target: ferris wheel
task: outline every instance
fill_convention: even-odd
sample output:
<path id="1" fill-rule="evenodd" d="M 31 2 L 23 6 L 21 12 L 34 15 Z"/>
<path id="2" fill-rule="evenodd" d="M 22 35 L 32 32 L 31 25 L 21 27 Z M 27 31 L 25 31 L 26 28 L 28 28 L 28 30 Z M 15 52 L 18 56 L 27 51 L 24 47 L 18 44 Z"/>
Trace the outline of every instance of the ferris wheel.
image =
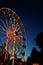
<path id="1" fill-rule="evenodd" d="M 25 29 L 21 20 L 19 16 L 12 10 L 8 8 L 0 8 L 0 38 L 2 42 L 5 46 L 4 47 L 6 54 L 8 54 L 9 52 L 10 56 L 10 57 L 17 58 L 18 56 L 23 57 L 25 53 L 26 43 L 26 34 Z"/>

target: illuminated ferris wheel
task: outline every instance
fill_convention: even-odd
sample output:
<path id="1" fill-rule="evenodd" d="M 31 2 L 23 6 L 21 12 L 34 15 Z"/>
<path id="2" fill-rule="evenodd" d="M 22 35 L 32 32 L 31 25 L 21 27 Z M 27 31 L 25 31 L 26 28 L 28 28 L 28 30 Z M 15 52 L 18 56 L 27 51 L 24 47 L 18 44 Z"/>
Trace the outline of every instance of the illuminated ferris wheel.
<path id="1" fill-rule="evenodd" d="M 5 55 L 5 59 L 6 57 L 6 56 L 9 52 L 10 56 L 10 58 L 14 58 L 14 59 L 18 57 L 18 56 L 23 57 L 25 53 L 26 43 L 26 33 L 22 22 L 18 15 L 13 11 L 11 9 L 7 8 L 0 8 L 0 38 L 3 44 L 5 45 L 4 48 L 6 54 Z"/>

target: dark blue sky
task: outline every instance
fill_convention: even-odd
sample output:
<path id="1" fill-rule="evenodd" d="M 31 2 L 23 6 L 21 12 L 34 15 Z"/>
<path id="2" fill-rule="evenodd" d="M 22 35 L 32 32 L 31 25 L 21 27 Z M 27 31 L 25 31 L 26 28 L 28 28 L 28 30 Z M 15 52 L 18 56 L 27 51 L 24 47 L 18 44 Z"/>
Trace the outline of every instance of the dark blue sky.
<path id="1" fill-rule="evenodd" d="M 37 47 L 39 46 L 36 46 L 34 39 L 38 33 L 43 32 L 43 2 L 38 0 L 34 1 L 35 0 L 2 0 L 4 1 L 1 0 L 0 3 L 0 7 L 6 7 L 10 8 L 16 12 L 20 17 L 24 25 L 26 31 L 27 39 L 27 46 L 26 53 L 26 57 L 32 55 L 30 54 L 32 50 L 34 47 L 38 50 L 41 50 Z"/>

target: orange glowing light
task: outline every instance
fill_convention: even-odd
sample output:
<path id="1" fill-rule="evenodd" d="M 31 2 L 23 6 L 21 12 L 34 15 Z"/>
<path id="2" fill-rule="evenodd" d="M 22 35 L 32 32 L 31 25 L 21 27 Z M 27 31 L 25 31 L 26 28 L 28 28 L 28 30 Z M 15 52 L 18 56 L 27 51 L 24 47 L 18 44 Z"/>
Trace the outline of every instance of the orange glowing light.
<path id="1" fill-rule="evenodd" d="M 22 65 L 22 62 L 19 62 L 18 65 Z"/>
<path id="2" fill-rule="evenodd" d="M 10 12 L 10 16 L 14 16 L 14 15 L 13 11 L 11 14 Z"/>
<path id="3" fill-rule="evenodd" d="M 6 43 L 5 49 L 7 53 L 8 49 L 8 45 L 9 43 L 13 38 L 14 46 L 14 51 L 13 52 L 15 52 L 15 53 L 13 53 L 12 52 L 12 56 L 13 58 L 15 54 L 16 53 L 16 41 L 17 42 L 19 38 L 18 35 L 15 34 L 16 30 L 16 29 L 12 23 L 12 27 L 9 27 L 6 31 L 7 38 Z M 5 56 L 6 60 L 8 58 L 6 54 Z"/>
<path id="4" fill-rule="evenodd" d="M 10 11 L 8 10 L 10 9 L 6 8 L 6 12 Z"/>
<path id="5" fill-rule="evenodd" d="M 34 63 L 31 65 L 39 65 L 39 63 Z"/>
<path id="6" fill-rule="evenodd" d="M 20 16 L 17 16 L 15 18 L 17 22 L 20 18 L 18 17 Z"/>
<path id="7" fill-rule="evenodd" d="M 24 25 L 21 23 L 19 23 L 19 26 L 22 27 Z"/>
<path id="8" fill-rule="evenodd" d="M 8 60 L 8 53 L 5 54 L 5 59 Z"/>

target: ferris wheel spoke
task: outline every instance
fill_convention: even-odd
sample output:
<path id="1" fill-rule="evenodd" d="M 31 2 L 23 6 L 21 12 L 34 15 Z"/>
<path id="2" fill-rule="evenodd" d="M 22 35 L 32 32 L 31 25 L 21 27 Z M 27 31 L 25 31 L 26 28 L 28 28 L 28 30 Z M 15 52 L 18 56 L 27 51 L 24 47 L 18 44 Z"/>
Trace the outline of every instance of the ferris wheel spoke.
<path id="1" fill-rule="evenodd" d="M 20 52 L 18 51 L 21 51 L 19 48 L 17 52 L 16 52 L 19 56 Z"/>
<path id="2" fill-rule="evenodd" d="M 6 29 L 7 29 L 7 27 L 3 20 L 1 20 L 1 21 Z"/>
<path id="3" fill-rule="evenodd" d="M 26 41 L 26 37 L 24 37 L 21 35 L 18 36 L 24 41 Z"/>
<path id="4" fill-rule="evenodd" d="M 21 31 L 19 32 L 18 33 L 18 34 L 22 34 L 22 31 Z"/>
<path id="5" fill-rule="evenodd" d="M 9 24 L 12 24 L 12 20 L 10 16 Z"/>
<path id="6" fill-rule="evenodd" d="M 21 48 L 18 48 L 17 54 L 20 54 L 21 52 Z"/>
<path id="7" fill-rule="evenodd" d="M 17 53 L 17 55 L 20 50 L 20 46 L 17 47 L 18 49 L 16 53 Z"/>
<path id="8" fill-rule="evenodd" d="M 20 43 L 18 43 L 18 47 L 22 46 L 20 47 L 25 48 L 26 48 L 26 45 L 21 43 L 24 43 L 22 42 Z M 20 48 L 19 47 L 19 49 L 20 49 Z"/>
<path id="9" fill-rule="evenodd" d="M 18 44 L 18 48 L 21 53 L 22 50 L 22 45 L 20 41 Z"/>
<path id="10" fill-rule="evenodd" d="M 13 18 L 13 22 L 15 26 L 15 18 Z"/>
<path id="11" fill-rule="evenodd" d="M 20 29 L 20 27 L 18 27 L 17 31 L 21 30 Z"/>
<path id="12" fill-rule="evenodd" d="M 18 36 L 21 38 L 23 38 L 23 36 L 21 35 Z"/>
<path id="13" fill-rule="evenodd" d="M 20 31 L 18 31 L 18 34 L 24 34 L 25 32 L 25 30 L 23 29 Z"/>
<path id="14" fill-rule="evenodd" d="M 20 49 L 20 55 L 22 53 L 22 49 Z"/>
<path id="15" fill-rule="evenodd" d="M 16 23 L 16 30 L 18 26 L 18 23 Z"/>
<path id="16" fill-rule="evenodd" d="M 3 11 L 4 16 L 5 15 L 5 11 Z"/>
<path id="17" fill-rule="evenodd" d="M 6 32 L 5 28 L 2 28 L 4 27 L 0 25 L 0 29 L 1 27 L 3 31 Z"/>
<path id="18" fill-rule="evenodd" d="M 8 22 L 6 17 L 5 22 L 6 20 L 7 28 L 8 26 Z"/>
<path id="19" fill-rule="evenodd" d="M 3 11 L 4 17 L 5 17 L 5 21 L 7 25 L 8 28 L 7 16 L 5 15 L 5 11 Z"/>

